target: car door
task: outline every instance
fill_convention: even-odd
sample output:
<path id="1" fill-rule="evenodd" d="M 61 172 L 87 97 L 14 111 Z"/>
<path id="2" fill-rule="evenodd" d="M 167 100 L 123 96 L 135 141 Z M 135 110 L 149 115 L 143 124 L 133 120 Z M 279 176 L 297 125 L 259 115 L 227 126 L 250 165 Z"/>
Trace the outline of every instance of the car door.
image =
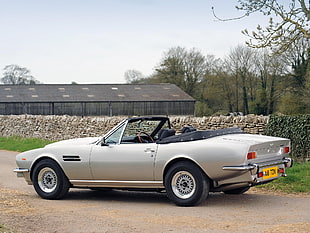
<path id="1" fill-rule="evenodd" d="M 154 181 L 154 162 L 157 149 L 157 143 L 133 143 L 131 144 L 121 144 L 99 145 L 94 146 L 91 153 L 90 161 L 90 165 L 93 177 L 96 180 L 101 180 L 134 181 Z"/>

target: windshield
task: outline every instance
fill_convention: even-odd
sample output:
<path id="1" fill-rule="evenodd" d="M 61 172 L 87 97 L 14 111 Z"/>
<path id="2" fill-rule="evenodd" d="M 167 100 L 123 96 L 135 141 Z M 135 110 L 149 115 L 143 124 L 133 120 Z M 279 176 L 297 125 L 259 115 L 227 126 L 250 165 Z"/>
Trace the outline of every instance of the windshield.
<path id="1" fill-rule="evenodd" d="M 157 119 L 144 119 L 139 118 L 137 119 L 130 119 L 127 123 L 122 125 L 115 128 L 114 131 L 105 138 L 105 143 L 107 144 L 130 143 L 135 143 L 140 141 L 141 143 L 141 139 L 139 139 L 140 135 L 146 136 L 153 139 L 152 141 L 156 140 L 158 137 L 158 133 L 161 128 L 170 128 L 169 120 L 165 118 Z"/>

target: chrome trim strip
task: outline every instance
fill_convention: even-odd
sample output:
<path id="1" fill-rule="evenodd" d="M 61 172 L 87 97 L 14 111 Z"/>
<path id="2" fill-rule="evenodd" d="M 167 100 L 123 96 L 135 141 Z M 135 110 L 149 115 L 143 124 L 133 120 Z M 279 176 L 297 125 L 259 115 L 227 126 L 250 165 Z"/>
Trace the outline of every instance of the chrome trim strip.
<path id="1" fill-rule="evenodd" d="M 163 181 L 125 181 L 105 180 L 70 180 L 70 183 L 75 186 L 82 187 L 109 187 L 120 188 L 124 187 L 131 188 L 164 188 Z"/>
<path id="2" fill-rule="evenodd" d="M 249 165 L 233 166 L 225 166 L 221 169 L 225 170 L 238 171 L 242 171 L 251 170 L 257 167 L 257 165 L 255 164 L 253 165 Z"/>

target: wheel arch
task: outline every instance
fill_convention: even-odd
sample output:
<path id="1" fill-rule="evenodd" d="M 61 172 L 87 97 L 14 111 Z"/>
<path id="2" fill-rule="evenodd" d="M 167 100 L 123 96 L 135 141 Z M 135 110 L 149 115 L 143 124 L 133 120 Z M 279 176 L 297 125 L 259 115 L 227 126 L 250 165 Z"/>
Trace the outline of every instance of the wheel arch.
<path id="1" fill-rule="evenodd" d="M 165 179 L 165 177 L 169 169 L 175 164 L 179 162 L 189 162 L 196 166 L 198 167 L 196 168 L 199 168 L 206 177 L 207 178 L 211 181 L 210 177 L 208 175 L 202 167 L 194 160 L 188 157 L 182 156 L 184 157 L 178 157 L 171 160 L 165 165 L 163 172 L 163 182 Z"/>
<path id="2" fill-rule="evenodd" d="M 59 167 L 65 175 L 67 178 L 67 176 L 63 168 L 59 162 L 56 158 L 55 156 L 51 155 L 43 154 L 45 155 L 43 155 L 39 157 L 31 164 L 30 171 L 30 178 L 32 182 L 32 180 L 33 172 L 36 165 L 43 160 L 50 160 L 55 162 Z"/>

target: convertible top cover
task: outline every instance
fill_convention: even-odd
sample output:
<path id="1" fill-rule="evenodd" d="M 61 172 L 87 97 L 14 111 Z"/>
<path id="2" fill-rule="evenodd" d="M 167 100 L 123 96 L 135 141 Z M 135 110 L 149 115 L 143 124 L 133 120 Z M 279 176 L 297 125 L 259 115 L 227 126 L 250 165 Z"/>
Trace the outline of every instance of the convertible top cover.
<path id="1" fill-rule="evenodd" d="M 231 127 L 233 128 L 228 128 L 215 130 L 201 131 L 196 131 L 184 133 L 177 135 L 166 137 L 157 141 L 156 143 L 159 144 L 164 144 L 182 142 L 201 140 L 219 136 L 230 134 L 242 134 L 244 133 L 241 129 L 236 127 Z"/>

